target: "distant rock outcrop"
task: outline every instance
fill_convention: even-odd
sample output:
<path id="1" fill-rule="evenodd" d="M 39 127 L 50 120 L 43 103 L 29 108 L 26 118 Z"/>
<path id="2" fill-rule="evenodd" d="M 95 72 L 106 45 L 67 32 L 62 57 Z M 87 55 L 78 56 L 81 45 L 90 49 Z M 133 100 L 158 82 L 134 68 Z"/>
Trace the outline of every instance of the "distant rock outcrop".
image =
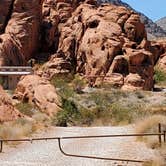
<path id="1" fill-rule="evenodd" d="M 131 6 L 126 3 L 123 2 L 123 0 L 122 1 L 120 0 L 98 0 L 99 3 L 111 3 L 117 5 L 124 6 L 131 10 L 133 10 L 138 13 L 141 17 L 140 17 L 142 22 L 145 24 L 146 29 L 148 36 L 149 40 L 150 39 L 158 37 L 166 37 L 166 26 L 165 28 L 163 23 L 165 23 L 164 18 L 155 23 L 156 22 L 154 22 L 142 13 L 138 11 L 137 11 L 131 7 Z M 161 25 L 160 23 L 161 21 Z"/>
<path id="2" fill-rule="evenodd" d="M 159 26 L 164 30 L 166 31 L 166 17 L 164 17 L 160 19 L 155 22 L 158 26 Z"/>
<path id="3" fill-rule="evenodd" d="M 14 107 L 12 103 L 12 100 L 3 89 L 0 85 L 0 122 L 3 122 L 15 120 L 21 117 L 23 117 L 23 115 L 16 109 Z"/>

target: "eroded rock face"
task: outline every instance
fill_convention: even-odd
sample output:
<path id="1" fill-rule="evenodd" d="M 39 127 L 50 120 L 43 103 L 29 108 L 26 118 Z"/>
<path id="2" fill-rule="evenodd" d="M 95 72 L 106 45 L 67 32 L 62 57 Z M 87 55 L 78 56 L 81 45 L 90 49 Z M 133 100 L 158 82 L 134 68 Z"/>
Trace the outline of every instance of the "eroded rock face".
<path id="1" fill-rule="evenodd" d="M 72 16 L 68 17 L 68 20 L 58 25 L 58 29 L 60 37 L 59 38 L 58 52 L 63 56 L 63 60 L 70 63 L 73 71 L 88 76 L 96 77 L 90 81 L 95 84 L 97 75 L 108 75 L 113 73 L 117 73 L 121 74 L 123 78 L 127 77 L 130 73 L 137 74 L 146 82 L 142 85 L 142 89 L 149 90 L 153 89 L 153 67 L 154 63 L 153 59 L 153 55 L 150 51 L 150 43 L 148 43 L 146 37 L 146 33 L 144 25 L 142 24 L 138 15 L 132 11 L 129 10 L 124 7 L 118 7 L 113 5 L 109 5 L 97 6 L 94 1 L 88 2 L 80 3 L 77 8 L 73 11 Z M 59 5 L 53 0 L 49 2 L 55 2 L 55 5 Z M 49 63 L 51 63 L 55 60 L 51 59 Z M 49 70 L 49 66 L 47 64 L 47 71 Z"/>
<path id="2" fill-rule="evenodd" d="M 59 33 L 60 33 L 58 28 L 59 24 L 64 24 L 72 15 L 72 13 L 76 8 L 79 4 L 81 2 L 85 0 L 45 0 L 43 4 L 43 9 L 42 16 L 43 14 L 42 29 L 42 48 L 40 48 L 44 51 L 52 52 L 53 50 L 54 52 L 58 49 Z"/>
<path id="3" fill-rule="evenodd" d="M 58 53 L 54 55 L 53 54 L 50 60 L 46 63 L 43 66 L 42 70 L 39 70 L 35 73 L 38 75 L 48 80 L 50 80 L 55 76 L 66 75 L 66 76 L 70 74 L 72 71 L 72 66 L 70 62 L 65 59 L 65 57 Z"/>
<path id="4" fill-rule="evenodd" d="M 3 89 L 0 85 L 0 122 L 3 122 L 15 120 L 21 117 L 23 117 L 23 115 L 16 109 L 14 107 L 12 103 L 12 100 Z"/>
<path id="5" fill-rule="evenodd" d="M 60 109 L 60 101 L 55 89 L 49 82 L 36 75 L 30 75 L 22 78 L 22 80 L 18 83 L 14 96 L 14 98 L 19 100 L 23 102 L 29 102 L 34 104 L 43 112 L 51 116 L 55 113 Z"/>
<path id="6" fill-rule="evenodd" d="M 166 73 L 166 53 L 161 56 L 160 57 L 160 58 L 157 65 L 160 69 Z"/>
<path id="7" fill-rule="evenodd" d="M 42 14 L 42 0 L 27 0 L 29 1 L 21 0 L 14 0 L 11 2 L 8 0 L 9 1 L 5 1 L 6 6 L 6 13 L 4 13 L 4 20 L 6 21 L 1 20 L 6 23 L 4 24 L 3 22 L 3 24 L 4 32 L 4 34 L 0 35 L 0 65 L 21 65 L 26 64 L 27 60 L 32 57 L 32 55 L 38 48 L 39 42 L 40 22 Z M 7 27 L 4 27 L 4 25 Z M 10 10 L 9 12 L 7 11 Z"/>
<path id="8" fill-rule="evenodd" d="M 141 75 L 135 74 L 129 74 L 125 79 L 123 87 L 122 85 L 122 90 L 142 90 L 144 86 L 145 82 L 145 80 L 144 80 L 139 76 Z"/>
<path id="9" fill-rule="evenodd" d="M 3 33 L 4 33 L 4 31 L 6 24 L 7 19 L 10 12 L 11 7 L 12 3 L 12 0 L 1 0 L 0 3 L 0 34 Z"/>
<path id="10" fill-rule="evenodd" d="M 159 59 L 157 63 L 157 65 L 160 69 L 166 73 L 166 41 L 162 41 L 162 40 L 159 42 L 162 47 L 161 46 L 162 50 L 162 54 L 160 54 Z"/>

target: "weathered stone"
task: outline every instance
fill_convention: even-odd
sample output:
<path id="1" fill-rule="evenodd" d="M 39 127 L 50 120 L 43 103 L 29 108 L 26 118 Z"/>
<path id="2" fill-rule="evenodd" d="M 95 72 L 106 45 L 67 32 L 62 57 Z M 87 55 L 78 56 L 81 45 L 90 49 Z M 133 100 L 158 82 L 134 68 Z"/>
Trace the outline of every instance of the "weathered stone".
<path id="1" fill-rule="evenodd" d="M 131 91 L 136 90 L 141 90 L 142 88 L 142 91 L 145 83 L 145 81 L 141 78 L 142 77 L 137 74 L 130 74 L 125 78 L 124 85 L 122 88 L 122 90 L 133 90 Z"/>
<path id="2" fill-rule="evenodd" d="M 20 0 L 15 0 L 10 8 L 11 8 L 8 16 L 8 20 L 6 20 L 6 25 L 4 34 L 0 36 L 0 58 L 1 62 L 0 63 L 2 65 L 21 65 L 26 64 L 27 60 L 32 57 L 33 54 L 38 50 L 39 44 L 40 20 L 41 22 L 42 2 L 44 0 L 32 0 L 28 1 Z"/>
<path id="3" fill-rule="evenodd" d="M 8 17 L 10 13 L 12 2 L 12 0 L 1 0 L 0 3 L 0 34 L 3 33 L 4 33 L 6 24 L 7 22 Z"/>
<path id="4" fill-rule="evenodd" d="M 75 3 L 77 7 L 70 17 L 68 17 L 63 24 L 58 25 L 59 34 L 60 34 L 59 40 L 58 51 L 63 57 L 63 61 L 68 62 L 69 67 L 71 64 L 71 70 L 84 75 L 89 76 L 91 84 L 95 85 L 95 81 L 99 82 L 99 79 L 95 76 L 104 75 L 108 75 L 114 73 L 118 73 L 126 76 L 130 73 L 138 73 L 145 80 L 145 84 L 142 84 L 142 89 L 151 90 L 153 87 L 153 70 L 154 60 L 151 52 L 150 51 L 150 43 L 146 39 L 146 33 L 144 25 L 142 24 L 138 15 L 132 11 L 129 10 L 124 7 L 119 7 L 112 5 L 108 5 L 98 6 L 94 3 L 89 1 L 79 4 Z M 58 63 L 62 63 L 58 59 L 56 60 L 51 59 L 49 63 L 47 63 L 47 73 L 57 73 L 57 69 L 59 68 Z M 53 4 L 56 10 L 58 3 Z M 54 66 L 54 70 L 48 65 Z M 110 80 L 111 83 L 111 78 L 106 81 Z M 68 6 L 64 4 L 63 5 Z"/>
<path id="5" fill-rule="evenodd" d="M 12 100 L 3 89 L 0 85 L 0 122 L 3 122 L 15 120 L 21 117 L 25 117 L 15 108 L 14 107 L 12 103 Z"/>
<path id="6" fill-rule="evenodd" d="M 157 65 L 160 69 L 166 73 L 166 53 L 162 55 L 159 60 Z"/>
<path id="7" fill-rule="evenodd" d="M 49 83 L 49 81 L 47 81 L 44 79 L 36 75 L 30 75 L 22 78 L 23 79 L 19 82 L 14 95 L 14 98 L 19 100 L 23 102 L 29 102 L 34 104 L 43 112 L 49 115 L 49 116 L 53 116 L 59 109 L 60 111 L 60 101 L 55 89 L 54 86 Z"/>

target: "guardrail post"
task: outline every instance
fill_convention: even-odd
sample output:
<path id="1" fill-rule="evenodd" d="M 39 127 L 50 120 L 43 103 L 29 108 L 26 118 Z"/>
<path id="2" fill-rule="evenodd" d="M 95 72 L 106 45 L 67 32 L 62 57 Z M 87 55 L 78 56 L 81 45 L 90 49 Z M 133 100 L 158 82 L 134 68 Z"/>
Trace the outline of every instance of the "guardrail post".
<path id="1" fill-rule="evenodd" d="M 159 134 L 163 134 L 161 132 L 161 124 L 159 122 L 158 127 Z M 162 140 L 162 135 L 159 135 L 159 143 L 161 146 Z"/>
<path id="2" fill-rule="evenodd" d="M 2 153 L 3 147 L 3 140 L 0 140 L 0 153 Z"/>
<path id="3" fill-rule="evenodd" d="M 166 131 L 164 131 L 164 144 L 166 141 Z"/>

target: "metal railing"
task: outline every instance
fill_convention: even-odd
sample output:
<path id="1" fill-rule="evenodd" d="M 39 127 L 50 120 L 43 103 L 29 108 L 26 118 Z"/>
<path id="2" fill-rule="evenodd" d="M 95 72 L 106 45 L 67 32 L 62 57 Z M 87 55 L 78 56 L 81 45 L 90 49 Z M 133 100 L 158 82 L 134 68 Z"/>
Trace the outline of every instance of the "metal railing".
<path id="1" fill-rule="evenodd" d="M 22 74 L 23 75 L 32 74 L 33 72 L 33 70 L 31 66 L 0 66 L 0 75 L 18 75 L 16 74 L 21 75 Z"/>
<path id="2" fill-rule="evenodd" d="M 0 71 L 15 71 L 19 70 L 26 71 L 31 71 L 32 69 L 32 67 L 30 66 L 0 66 Z"/>
<path id="3" fill-rule="evenodd" d="M 2 153 L 3 149 L 3 143 L 6 142 L 30 142 L 32 143 L 34 141 L 41 141 L 46 140 L 44 141 L 51 140 L 58 140 L 58 146 L 61 153 L 66 156 L 73 157 L 85 158 L 94 159 L 102 160 L 117 161 L 125 162 L 142 163 L 147 161 L 141 160 L 124 159 L 116 158 L 109 158 L 93 156 L 80 155 L 67 153 L 63 150 L 63 148 L 61 140 L 76 139 L 85 139 L 102 138 L 110 138 L 127 137 L 143 137 L 158 136 L 158 140 L 160 145 L 166 142 L 166 130 L 162 131 L 161 124 L 159 124 L 158 127 L 158 133 L 152 133 L 134 134 L 122 134 L 110 135 L 106 135 L 88 136 L 82 136 L 64 137 L 49 137 L 39 138 L 15 139 L 1 139 L 0 142 L 0 153 Z"/>

